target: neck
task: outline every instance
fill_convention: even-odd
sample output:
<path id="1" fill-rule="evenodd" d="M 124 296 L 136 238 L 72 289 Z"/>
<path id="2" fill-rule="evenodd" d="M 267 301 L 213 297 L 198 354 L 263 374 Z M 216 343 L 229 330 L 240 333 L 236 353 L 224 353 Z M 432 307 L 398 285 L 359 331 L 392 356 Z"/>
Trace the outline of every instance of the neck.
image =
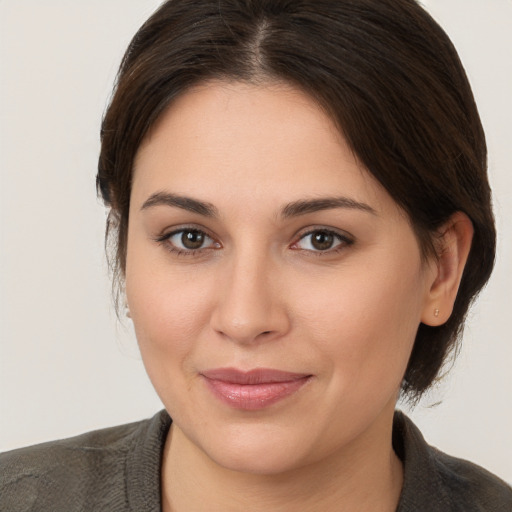
<path id="1" fill-rule="evenodd" d="M 219 466 L 186 437 L 179 427 L 173 425 L 165 446 L 162 475 L 163 512 L 175 512 L 205 510 L 229 512 L 247 509 L 256 512 L 272 510 L 277 512 L 292 511 L 325 512 L 345 510 L 363 512 L 391 512 L 396 510 L 403 482 L 403 466 L 391 447 L 391 418 L 383 436 L 375 436 L 375 430 L 383 434 L 383 428 L 371 429 L 352 444 L 327 459 L 279 474 L 265 475 L 233 471 Z"/>

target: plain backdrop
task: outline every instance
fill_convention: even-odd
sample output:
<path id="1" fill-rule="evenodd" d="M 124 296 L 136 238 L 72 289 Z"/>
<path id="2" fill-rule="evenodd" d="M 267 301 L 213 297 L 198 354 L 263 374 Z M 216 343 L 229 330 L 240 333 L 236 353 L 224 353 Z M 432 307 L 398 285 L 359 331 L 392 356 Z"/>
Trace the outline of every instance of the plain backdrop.
<path id="1" fill-rule="evenodd" d="M 160 2 L 153 0 L 0 0 L 0 383 L 0 451 L 147 417 L 162 407 L 145 374 L 129 322 L 117 322 L 113 309 L 103 247 L 105 211 L 94 193 L 100 122 L 123 50 L 138 27 Z M 471 312 L 461 354 L 449 376 L 410 413 L 430 443 L 452 454 L 471 459 L 512 483 L 512 344 L 509 324 L 512 316 L 512 68 L 512 0 L 430 0 L 423 3 L 448 32 L 458 49 L 471 81 L 488 138 L 490 172 L 499 234 L 498 258 L 494 276 Z"/>

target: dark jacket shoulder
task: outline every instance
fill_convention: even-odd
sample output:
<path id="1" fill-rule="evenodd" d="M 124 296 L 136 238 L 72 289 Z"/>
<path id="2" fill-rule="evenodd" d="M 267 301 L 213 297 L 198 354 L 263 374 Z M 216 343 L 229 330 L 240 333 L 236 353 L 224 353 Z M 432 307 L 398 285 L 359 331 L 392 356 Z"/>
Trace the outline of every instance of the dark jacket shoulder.
<path id="1" fill-rule="evenodd" d="M 41 512 L 61 510 L 69 512 L 83 510 L 86 503 L 89 510 L 102 510 L 107 503 L 111 510 L 125 510 L 126 493 L 124 493 L 126 465 L 126 456 L 136 441 L 138 434 L 146 422 L 139 422 L 95 431 L 71 438 L 14 450 L 0 454 L 0 512 L 30 510 Z"/>
<path id="2" fill-rule="evenodd" d="M 396 412 L 393 431 L 393 443 L 395 450 L 404 463 L 404 484 L 397 512 L 512 512 L 512 489 L 506 482 L 479 466 L 468 461 L 450 456 L 427 444 L 418 428 L 404 414 Z"/>
<path id="3" fill-rule="evenodd" d="M 457 510 L 485 512 L 491 511 L 502 512 L 512 512 L 512 487 L 496 476 L 483 468 L 471 462 L 453 457 L 431 447 L 431 453 L 436 466 L 439 477 L 447 492 L 450 496 L 454 505 L 458 505 Z M 464 501 L 468 504 L 463 506 L 459 505 Z"/>

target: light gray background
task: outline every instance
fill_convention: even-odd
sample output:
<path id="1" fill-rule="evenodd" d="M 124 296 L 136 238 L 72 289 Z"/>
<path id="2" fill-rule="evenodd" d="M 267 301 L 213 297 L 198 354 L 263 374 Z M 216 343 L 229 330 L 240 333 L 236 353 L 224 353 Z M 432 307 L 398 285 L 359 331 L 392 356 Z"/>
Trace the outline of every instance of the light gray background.
<path id="1" fill-rule="evenodd" d="M 129 323 L 119 324 L 113 312 L 103 250 L 105 212 L 95 196 L 95 177 L 100 121 L 122 52 L 141 23 L 160 2 L 153 0 L 4 0 L 0 0 L 0 407 L 0 451 L 146 417 L 162 407 L 145 374 Z M 471 459 L 512 482 L 512 348 L 510 329 L 512 286 L 512 10 L 512 0 L 430 0 L 423 3 L 447 31 L 458 48 L 473 85 L 488 138 L 490 157 L 490 170 L 499 234 L 499 254 L 494 276 L 470 316 L 460 357 L 450 376 L 411 413 L 429 441 L 449 453 Z"/>

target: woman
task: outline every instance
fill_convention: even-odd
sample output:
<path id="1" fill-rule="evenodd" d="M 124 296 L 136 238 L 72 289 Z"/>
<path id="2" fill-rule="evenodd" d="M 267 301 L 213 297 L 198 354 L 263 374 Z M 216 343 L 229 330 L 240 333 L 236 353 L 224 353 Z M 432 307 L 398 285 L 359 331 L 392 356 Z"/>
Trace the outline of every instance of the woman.
<path id="1" fill-rule="evenodd" d="M 2 456 L 4 509 L 65 510 L 508 510 L 512 505 L 512 490 L 485 470 L 428 448 L 412 422 L 394 410 L 399 392 L 416 400 L 431 385 L 456 342 L 469 304 L 488 279 L 494 260 L 495 234 L 485 167 L 486 151 L 482 128 L 465 74 L 448 38 L 418 5 L 410 0 L 338 2 L 256 1 L 165 2 L 135 36 L 123 61 L 116 90 L 104 120 L 97 186 L 111 211 L 107 228 L 116 245 L 114 269 L 132 318 L 146 369 L 167 410 L 151 420 Z"/>

